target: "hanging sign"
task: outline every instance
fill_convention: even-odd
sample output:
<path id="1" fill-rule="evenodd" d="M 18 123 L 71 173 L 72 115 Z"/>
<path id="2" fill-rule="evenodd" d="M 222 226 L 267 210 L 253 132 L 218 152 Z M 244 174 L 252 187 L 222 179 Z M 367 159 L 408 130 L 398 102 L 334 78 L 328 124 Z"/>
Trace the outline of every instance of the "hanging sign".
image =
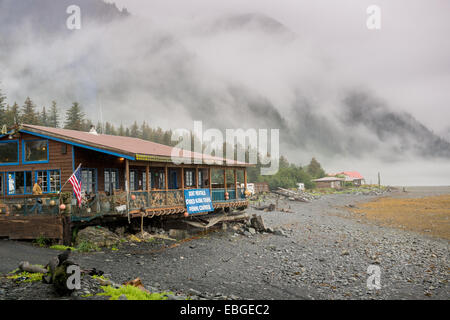
<path id="1" fill-rule="evenodd" d="M 214 210 L 209 189 L 191 189 L 187 190 L 184 190 L 184 195 L 186 207 L 189 214 L 193 214 L 197 213 L 214 211 Z"/>

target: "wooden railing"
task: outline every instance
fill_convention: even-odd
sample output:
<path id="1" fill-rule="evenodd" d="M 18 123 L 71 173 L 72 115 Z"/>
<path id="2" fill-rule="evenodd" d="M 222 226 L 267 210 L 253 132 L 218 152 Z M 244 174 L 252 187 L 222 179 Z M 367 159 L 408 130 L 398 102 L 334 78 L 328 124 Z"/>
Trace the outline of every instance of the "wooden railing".
<path id="1" fill-rule="evenodd" d="M 72 221 L 78 221 L 91 220 L 97 217 L 105 215 L 122 215 L 127 213 L 127 195 L 123 190 L 110 195 L 103 193 L 93 194 L 84 198 L 80 208 L 77 204 L 76 198 L 70 197 L 63 202 L 61 196 L 57 194 L 34 196 L 29 196 L 0 199 L 0 215 L 31 215 L 35 214 L 48 215 L 67 214 L 71 216 Z M 153 208 L 185 207 L 183 190 L 179 189 L 167 190 L 139 191 L 131 191 L 129 197 L 129 211 Z M 211 195 L 213 202 L 229 202 L 245 200 L 244 188 L 237 188 L 237 195 L 235 189 L 228 189 L 228 199 L 225 198 L 225 188 L 213 188 Z M 39 210 L 40 205 L 36 205 L 36 198 L 42 199 L 41 210 Z M 60 210 L 60 204 L 65 202 L 65 210 Z"/>
<path id="2" fill-rule="evenodd" d="M 179 189 L 167 190 L 169 191 L 161 190 L 154 190 L 149 192 L 145 191 L 134 191 L 130 192 L 130 210 L 134 210 L 144 208 L 167 207 L 184 206 L 184 198 L 183 191 Z"/>
<path id="3" fill-rule="evenodd" d="M 241 200 L 245 200 L 245 192 L 244 194 L 245 189 L 243 188 L 237 188 L 237 195 L 235 189 L 227 189 L 228 195 L 228 199 L 226 199 L 225 193 L 225 189 L 223 188 L 214 188 L 213 187 L 211 196 L 213 202 L 223 202 Z"/>
<path id="4" fill-rule="evenodd" d="M 32 195 L 20 197 L 8 198 L 4 198 L 0 199 L 0 215 L 24 215 L 22 216 L 38 214 L 57 215 L 59 212 L 59 208 L 60 202 L 59 195 L 53 194 L 43 195 L 36 196 Z M 37 202 L 39 198 L 40 203 Z"/>

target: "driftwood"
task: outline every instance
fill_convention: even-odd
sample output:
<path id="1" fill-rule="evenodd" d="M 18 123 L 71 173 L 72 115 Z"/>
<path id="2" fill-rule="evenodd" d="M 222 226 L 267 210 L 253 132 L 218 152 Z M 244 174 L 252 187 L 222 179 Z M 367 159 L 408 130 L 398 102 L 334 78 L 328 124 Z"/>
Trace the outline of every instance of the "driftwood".
<path id="1" fill-rule="evenodd" d="M 32 273 L 44 273 L 44 274 L 48 272 L 48 270 L 39 266 L 33 265 L 32 265 L 27 261 L 22 261 L 19 265 L 19 269 L 22 271 L 24 271 Z"/>
<path id="2" fill-rule="evenodd" d="M 302 192 L 298 192 L 282 188 L 279 187 L 278 190 L 271 191 L 273 192 L 273 193 L 287 197 L 291 200 L 296 201 L 304 202 L 308 202 L 310 201 L 309 197 Z"/>
<path id="3" fill-rule="evenodd" d="M 272 204 L 267 205 L 257 206 L 253 206 L 251 207 L 257 210 L 264 211 L 274 211 L 276 206 L 275 205 L 275 204 L 270 203 Z"/>
<path id="4" fill-rule="evenodd" d="M 211 218 L 207 218 L 199 219 L 199 221 L 194 221 L 184 220 L 185 223 L 195 227 L 207 229 L 220 222 L 222 223 L 225 222 L 232 222 L 244 220 L 248 220 L 249 219 L 248 215 L 244 214 L 240 214 L 238 215 L 226 215 L 216 216 Z"/>

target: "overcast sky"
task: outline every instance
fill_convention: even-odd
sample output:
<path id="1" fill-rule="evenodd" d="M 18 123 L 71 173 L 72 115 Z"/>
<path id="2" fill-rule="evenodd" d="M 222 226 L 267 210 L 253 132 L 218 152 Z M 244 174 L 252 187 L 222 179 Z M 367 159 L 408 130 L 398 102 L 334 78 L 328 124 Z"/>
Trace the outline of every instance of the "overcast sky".
<path id="1" fill-rule="evenodd" d="M 449 0 L 387 0 L 381 1 L 351 0 L 219 0 L 114 0 L 119 8 L 126 7 L 132 15 L 130 19 L 115 19 L 109 24 L 89 25 L 89 1 L 77 0 L 81 6 L 83 28 L 68 33 L 65 27 L 66 11 L 53 5 L 65 6 L 72 1 L 48 0 L 45 8 L 34 8 L 38 26 L 30 30 L 26 22 L 11 29 L 12 39 L 18 42 L 10 54 L 0 50 L 0 78 L 9 103 L 16 101 L 21 105 L 29 95 L 38 106 L 48 106 L 53 99 L 63 108 L 78 100 L 94 123 L 109 121 L 116 125 L 146 121 L 153 127 L 192 129 L 193 120 L 202 120 L 207 128 L 280 128 L 281 152 L 292 162 L 304 165 L 315 155 L 330 173 L 345 170 L 357 170 L 374 183 L 380 170 L 385 184 L 448 185 L 450 178 L 450 144 L 438 140 L 427 128 L 450 141 L 450 43 L 448 39 L 450 4 Z M 366 25 L 367 9 L 372 4 L 381 8 L 381 30 L 369 30 Z M 43 24 L 63 28 L 48 39 L 40 33 L 39 25 L 42 18 L 36 11 L 47 17 Z M 11 24 L 2 19 L 0 23 L 3 29 Z M 409 112 L 414 118 L 402 115 L 399 111 Z M 99 18 L 91 11 L 94 22 Z"/>
<path id="2" fill-rule="evenodd" d="M 340 69 L 340 78 L 344 75 L 366 83 L 371 89 L 390 100 L 399 108 L 409 111 L 421 121 L 440 133 L 447 130 L 450 126 L 450 38 L 448 34 L 450 27 L 450 0 L 433 0 L 429 1 L 415 0 L 388 0 L 384 1 L 350 0 L 331 1 L 327 0 L 157 0 L 117 0 L 116 3 L 121 9 L 124 5 L 133 14 L 151 18 L 155 23 L 173 28 L 186 22 L 198 19 L 205 19 L 229 13 L 257 12 L 265 14 L 281 22 L 332 59 L 335 67 Z M 367 7 L 374 4 L 381 8 L 381 30 L 368 30 L 366 26 Z"/>

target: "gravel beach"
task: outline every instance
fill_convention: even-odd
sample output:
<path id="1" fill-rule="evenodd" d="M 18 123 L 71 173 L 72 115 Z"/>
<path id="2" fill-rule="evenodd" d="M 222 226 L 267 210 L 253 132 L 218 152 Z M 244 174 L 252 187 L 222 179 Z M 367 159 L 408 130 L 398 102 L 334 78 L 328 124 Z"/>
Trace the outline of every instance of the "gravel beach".
<path id="1" fill-rule="evenodd" d="M 277 211 L 267 212 L 248 209 L 248 213 L 261 215 L 266 226 L 279 231 L 275 234 L 270 233 L 242 234 L 230 228 L 205 234 L 192 240 L 164 246 L 159 243 L 123 244 L 117 252 L 109 249 L 93 253 L 74 253 L 72 259 L 85 268 L 95 268 L 104 271 L 112 281 L 119 283 L 141 277 L 144 286 L 199 296 L 228 299 L 449 299 L 449 244 L 447 240 L 396 228 L 375 225 L 355 218 L 347 208 L 378 198 L 375 196 L 346 194 L 324 195 L 309 203 L 284 200 L 279 201 L 278 208 L 286 208 L 288 212 Z M 36 264 L 44 264 L 57 253 L 55 250 L 37 247 L 29 243 L 0 240 L 0 273 L 4 274 L 16 268 L 20 261 L 26 260 Z M 54 299 L 50 292 L 16 291 L 3 279 L 0 283 L 0 299 Z M 389 194 L 393 196 L 421 197 L 429 195 L 450 193 L 450 189 L 421 188 Z M 367 270 L 370 265 L 380 266 L 380 289 L 368 289 L 367 284 L 368 275 Z M 42 284 L 29 284 L 38 291 Z"/>

